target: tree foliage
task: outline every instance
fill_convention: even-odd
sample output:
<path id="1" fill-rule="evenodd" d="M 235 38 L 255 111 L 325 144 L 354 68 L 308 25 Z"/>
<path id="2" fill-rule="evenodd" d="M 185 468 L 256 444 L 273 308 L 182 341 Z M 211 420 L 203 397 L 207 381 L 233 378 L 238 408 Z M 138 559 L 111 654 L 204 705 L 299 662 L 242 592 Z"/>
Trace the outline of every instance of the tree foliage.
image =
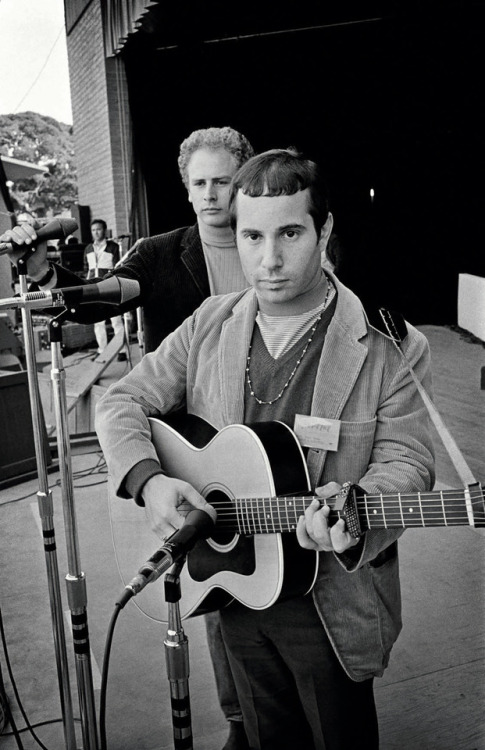
<path id="1" fill-rule="evenodd" d="M 28 111 L 23 113 L 0 115 L 0 154 L 47 167 L 50 172 L 30 178 L 17 181 L 10 191 L 16 209 L 35 211 L 40 216 L 59 214 L 77 200 L 77 186 L 75 156 L 74 152 L 72 126 L 59 122 L 51 117 Z"/>

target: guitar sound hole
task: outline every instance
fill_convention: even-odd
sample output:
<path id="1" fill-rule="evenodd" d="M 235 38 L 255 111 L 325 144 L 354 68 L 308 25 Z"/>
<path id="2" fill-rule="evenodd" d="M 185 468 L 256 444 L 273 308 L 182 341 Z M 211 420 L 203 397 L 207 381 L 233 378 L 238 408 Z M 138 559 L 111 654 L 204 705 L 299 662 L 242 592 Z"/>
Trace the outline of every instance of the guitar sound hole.
<path id="1" fill-rule="evenodd" d="M 218 514 L 215 531 L 211 536 L 212 540 L 221 545 L 225 545 L 230 544 L 237 532 L 236 515 L 234 505 L 228 496 L 220 490 L 214 490 L 206 496 L 207 502 L 214 506 Z M 233 525 L 231 529 L 226 528 L 229 524 Z"/>

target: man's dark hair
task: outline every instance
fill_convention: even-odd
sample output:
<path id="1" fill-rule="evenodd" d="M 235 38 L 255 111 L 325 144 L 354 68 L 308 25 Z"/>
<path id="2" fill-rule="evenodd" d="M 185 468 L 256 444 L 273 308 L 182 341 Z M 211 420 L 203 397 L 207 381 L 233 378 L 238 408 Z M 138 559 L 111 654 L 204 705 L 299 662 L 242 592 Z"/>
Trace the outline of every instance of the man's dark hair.
<path id="1" fill-rule="evenodd" d="M 105 220 L 101 219 L 93 219 L 91 222 L 90 226 L 92 227 L 93 225 L 97 224 L 101 225 L 104 229 L 105 233 L 107 230 L 107 224 Z"/>
<path id="2" fill-rule="evenodd" d="M 239 190 L 250 197 L 290 195 L 309 188 L 310 194 L 308 210 L 313 219 L 314 225 L 318 235 L 326 221 L 329 213 L 328 200 L 328 191 L 326 183 L 317 164 L 303 157 L 304 156 L 293 148 L 269 150 L 255 156 L 242 165 L 232 179 L 229 204 L 229 208 L 232 228 L 236 229 L 236 197 Z"/>

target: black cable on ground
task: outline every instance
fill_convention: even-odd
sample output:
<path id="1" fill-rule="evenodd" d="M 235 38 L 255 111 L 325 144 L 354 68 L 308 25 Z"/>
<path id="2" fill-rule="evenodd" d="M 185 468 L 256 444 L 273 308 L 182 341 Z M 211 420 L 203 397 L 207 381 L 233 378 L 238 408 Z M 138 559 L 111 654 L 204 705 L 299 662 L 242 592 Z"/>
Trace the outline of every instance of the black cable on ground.
<path id="1" fill-rule="evenodd" d="M 26 725 L 30 732 L 33 738 L 43 750 L 48 750 L 46 747 L 37 736 L 31 725 L 21 702 L 12 670 L 6 642 L 2 613 L 0 608 L 0 629 L 2 644 L 4 652 L 7 669 L 16 701 Z M 7 709 L 18 747 L 23 748 L 18 731 L 15 724 L 9 705 L 8 700 L 6 700 Z"/>
<path id="2" fill-rule="evenodd" d="M 102 671 L 102 675 L 100 695 L 100 703 L 99 726 L 100 732 L 101 750 L 107 750 L 106 731 L 106 699 L 109 665 L 109 661 L 112 643 L 115 625 L 122 607 L 117 604 L 112 614 L 108 629 L 105 646 Z"/>
<path id="3" fill-rule="evenodd" d="M 6 713 L 6 717 L 12 728 L 12 732 L 2 732 L 0 729 L 0 735 L 5 737 L 14 736 L 16 740 L 19 750 L 25 750 L 20 738 L 20 734 L 29 731 L 34 739 L 43 750 L 49 750 L 37 736 L 33 730 L 40 727 L 63 722 L 63 718 L 42 721 L 35 724 L 31 724 L 28 718 L 21 702 L 11 666 L 6 640 L 1 609 L 0 610 L 0 630 L 3 650 L 5 657 L 5 661 L 15 698 L 23 718 L 26 726 L 20 729 L 17 728 L 10 706 L 4 683 L 0 664 L 0 699 L 3 707 Z M 74 721 L 78 722 L 81 720 L 75 717 Z"/>
<path id="4" fill-rule="evenodd" d="M 73 481 L 89 476 L 98 475 L 107 475 L 106 463 L 102 454 L 98 458 L 97 463 L 93 466 L 73 473 Z M 1 506 L 12 504 L 36 496 L 38 490 L 36 489 L 26 495 L 8 500 L 2 503 Z M 74 489 L 88 488 L 100 484 L 104 484 L 107 482 L 107 478 L 100 481 L 87 484 L 75 484 Z M 49 485 L 49 489 L 52 489 L 57 486 L 61 486 L 61 481 L 59 477 L 53 484 Z M 92 453 L 101 453 L 97 450 Z"/>
<path id="5" fill-rule="evenodd" d="M 15 722 L 11 711 L 9 702 L 4 683 L 0 663 L 0 700 L 2 708 L 2 725 L 0 729 L 0 734 L 3 736 L 7 736 L 11 735 L 15 736 L 18 747 L 23 750 L 23 748 Z M 3 729 L 9 722 L 12 727 L 13 732 L 5 733 L 4 734 Z"/>

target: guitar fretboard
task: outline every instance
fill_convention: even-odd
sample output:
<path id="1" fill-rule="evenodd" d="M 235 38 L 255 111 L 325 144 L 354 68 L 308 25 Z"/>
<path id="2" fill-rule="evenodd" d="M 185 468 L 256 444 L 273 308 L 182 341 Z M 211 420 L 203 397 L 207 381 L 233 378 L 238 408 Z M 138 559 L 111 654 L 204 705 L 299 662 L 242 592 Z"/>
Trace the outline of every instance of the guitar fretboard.
<path id="1" fill-rule="evenodd" d="M 331 518 L 344 517 L 349 522 L 357 517 L 361 531 L 383 528 L 433 527 L 462 525 L 485 526 L 485 510 L 483 490 L 479 485 L 474 490 L 447 490 L 419 493 L 401 493 L 386 495 L 357 494 L 354 498 L 349 496 L 341 508 L 335 508 L 336 502 L 334 498 L 326 502 L 331 506 Z M 296 531 L 298 520 L 314 498 L 323 501 L 315 495 L 306 496 L 243 498 L 237 499 L 231 504 L 224 504 L 218 511 L 218 528 L 246 535 Z"/>
<path id="2" fill-rule="evenodd" d="M 254 534 L 296 531 L 298 520 L 312 500 L 314 496 L 294 497 L 251 498 L 238 500 L 236 504 L 237 508 L 237 518 L 238 532 L 242 534 Z"/>
<path id="3" fill-rule="evenodd" d="M 423 493 L 384 495 L 368 495 L 358 496 L 356 504 L 360 522 L 365 529 L 382 528 L 435 527 L 441 526 L 472 525 L 475 514 L 481 510 L 478 504 L 474 507 L 472 498 L 467 498 L 464 492 L 454 490 Z M 476 498 L 481 500 L 483 509 L 483 495 L 480 491 Z"/>

